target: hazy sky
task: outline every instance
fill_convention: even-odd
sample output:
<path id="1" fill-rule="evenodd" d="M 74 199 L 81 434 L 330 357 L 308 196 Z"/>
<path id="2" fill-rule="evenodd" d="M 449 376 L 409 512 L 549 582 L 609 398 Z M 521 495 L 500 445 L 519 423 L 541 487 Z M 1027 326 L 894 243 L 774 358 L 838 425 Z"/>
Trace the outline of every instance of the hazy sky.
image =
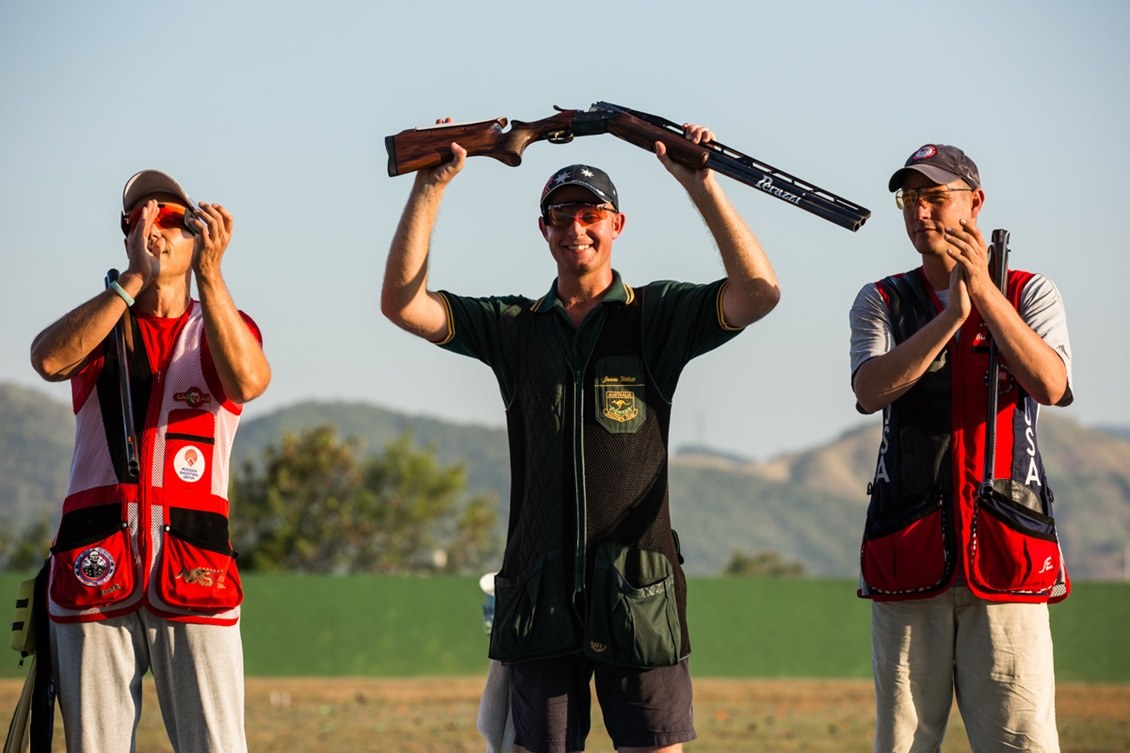
<path id="1" fill-rule="evenodd" d="M 602 99 L 667 117 L 709 124 L 724 143 L 873 210 L 873 218 L 855 234 L 723 177 L 729 195 L 761 239 L 782 280 L 780 307 L 732 343 L 689 364 L 676 398 L 672 438 L 760 458 L 822 442 L 873 418 L 856 415 L 849 383 L 847 311 L 860 285 L 919 264 L 886 187 L 888 176 L 923 142 L 957 143 L 977 161 L 988 197 L 980 225 L 1011 230 L 1013 266 L 1049 274 L 1065 297 L 1074 353 L 1075 405 L 1061 413 L 1087 424 L 1130 424 L 1126 229 L 1130 6 L 1122 2 L 648 2 L 568 3 L 210 2 L 193 3 L 115 2 L 9 2 L 0 6 L 0 222 L 6 273 L 0 296 L 0 381 L 30 385 L 66 401 L 69 388 L 41 382 L 28 364 L 28 346 L 38 330 L 101 289 L 107 268 L 126 264 L 118 222 L 122 185 L 139 168 L 162 168 L 178 178 L 194 198 L 227 205 L 237 222 L 224 270 L 237 304 L 259 322 L 275 374 L 270 390 L 247 409 L 250 416 L 305 399 L 362 400 L 417 414 L 501 426 L 502 404 L 488 368 L 404 334 L 379 315 L 378 294 L 385 255 L 412 177 L 387 178 L 384 136 L 448 115 L 460 120 L 546 118 L 554 105 L 580 109 Z M 565 164 L 588 161 L 606 169 L 617 183 L 628 224 L 614 251 L 614 264 L 631 284 L 666 278 L 708 282 L 723 273 L 716 249 L 688 198 L 650 154 L 609 135 L 563 145 L 534 144 L 518 169 L 484 158 L 473 159 L 449 191 L 433 241 L 432 284 L 465 294 L 544 293 L 555 271 L 536 224 L 538 190 L 552 171 Z"/>

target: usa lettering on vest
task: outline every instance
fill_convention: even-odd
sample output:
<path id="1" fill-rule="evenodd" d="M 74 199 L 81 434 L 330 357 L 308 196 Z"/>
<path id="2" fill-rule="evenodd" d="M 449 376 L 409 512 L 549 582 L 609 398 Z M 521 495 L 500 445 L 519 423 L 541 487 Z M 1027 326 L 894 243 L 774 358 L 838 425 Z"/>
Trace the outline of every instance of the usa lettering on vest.
<path id="1" fill-rule="evenodd" d="M 1026 451 L 1029 457 L 1027 474 L 1024 484 L 1034 484 L 1038 486 L 1042 486 L 1036 460 L 1035 424 L 1032 418 L 1030 405 L 1026 405 L 1023 414 L 1025 425 L 1025 437 L 1027 445 Z"/>
<path id="2" fill-rule="evenodd" d="M 890 416 L 888 411 L 884 411 L 884 415 L 883 430 L 876 472 L 874 478 L 874 483 L 885 482 L 890 482 L 890 478 L 887 468 L 887 452 L 890 447 L 889 437 L 890 431 Z"/>

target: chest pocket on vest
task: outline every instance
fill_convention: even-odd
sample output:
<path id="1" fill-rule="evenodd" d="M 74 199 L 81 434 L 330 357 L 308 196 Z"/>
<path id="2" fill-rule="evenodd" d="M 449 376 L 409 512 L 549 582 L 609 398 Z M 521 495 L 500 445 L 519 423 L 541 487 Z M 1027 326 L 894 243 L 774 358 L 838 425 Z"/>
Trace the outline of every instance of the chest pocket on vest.
<path id="1" fill-rule="evenodd" d="M 178 409 L 170 412 L 166 441 L 163 484 L 167 490 L 189 490 L 202 494 L 210 494 L 211 486 L 215 417 L 210 412 L 197 409 Z"/>
<path id="2" fill-rule="evenodd" d="M 634 356 L 601 357 L 595 364 L 594 405 L 596 421 L 608 431 L 615 434 L 637 432 L 646 420 L 645 381 L 645 372 L 642 359 Z"/>

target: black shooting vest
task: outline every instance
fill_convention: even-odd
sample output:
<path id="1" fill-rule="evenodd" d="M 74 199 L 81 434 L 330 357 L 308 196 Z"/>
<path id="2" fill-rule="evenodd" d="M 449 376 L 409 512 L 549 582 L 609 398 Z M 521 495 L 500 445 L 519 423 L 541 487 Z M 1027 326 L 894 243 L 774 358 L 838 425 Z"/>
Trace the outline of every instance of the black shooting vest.
<path id="1" fill-rule="evenodd" d="M 667 449 L 670 407 L 651 380 L 644 358 L 642 328 L 646 289 L 633 290 L 627 303 L 603 304 L 601 331 L 582 363 L 569 361 L 554 312 L 518 311 L 510 347 L 524 354 L 515 367 L 515 397 L 506 410 L 512 473 L 508 541 L 502 569 L 496 579 L 496 614 L 491 637 L 491 658 L 518 661 L 583 651 L 597 661 L 628 666 L 667 666 L 690 653 L 685 616 L 686 585 L 669 513 Z"/>

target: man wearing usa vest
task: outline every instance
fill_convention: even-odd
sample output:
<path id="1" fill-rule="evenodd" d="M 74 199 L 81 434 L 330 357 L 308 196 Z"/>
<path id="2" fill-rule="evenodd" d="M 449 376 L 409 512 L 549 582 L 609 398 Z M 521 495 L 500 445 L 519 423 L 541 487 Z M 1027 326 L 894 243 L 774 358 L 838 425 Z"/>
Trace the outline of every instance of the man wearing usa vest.
<path id="1" fill-rule="evenodd" d="M 76 421 L 76 438 L 69 488 L 49 564 L 48 606 L 58 694 L 69 752 L 131 751 L 141 707 L 141 677 L 151 669 L 172 746 L 176 751 L 244 751 L 242 651 L 238 623 L 242 591 L 228 534 L 227 463 L 243 404 L 264 392 L 271 377 L 256 324 L 236 308 L 219 268 L 232 236 L 232 215 L 220 204 L 193 204 L 179 184 L 165 173 L 146 169 L 126 182 L 121 221 L 129 267 L 100 294 L 76 307 L 37 336 L 31 348 L 33 366 L 48 381 L 70 380 Z M 200 300 L 190 298 L 194 275 Z"/>
<path id="2" fill-rule="evenodd" d="M 590 723 L 590 680 L 594 680 L 606 727 L 618 751 L 676 751 L 694 737 L 684 579 L 668 506 L 667 445 L 671 400 L 681 371 L 691 359 L 725 343 L 776 305 L 779 293 L 775 275 L 759 243 L 723 193 L 711 170 L 688 170 L 668 159 L 663 144 L 655 146 L 661 161 L 685 189 L 710 228 L 727 270 L 727 278 L 703 285 L 667 281 L 631 288 L 612 267 L 611 246 L 626 225 L 616 190 L 606 172 L 584 164 L 557 170 L 542 189 L 538 227 L 556 264 L 557 278 L 540 300 L 519 296 L 466 297 L 427 288 L 429 242 L 443 193 L 465 163 L 466 151 L 453 143 L 454 162 L 419 172 L 390 250 L 382 294 L 382 312 L 400 326 L 451 351 L 480 359 L 494 370 L 506 407 L 511 463 L 510 521 L 502 568 L 495 580 L 496 609 L 491 631 L 490 656 L 507 667 L 516 750 L 555 753 L 583 750 Z M 685 137 L 697 142 L 714 139 L 705 127 L 686 125 Z"/>
<path id="3" fill-rule="evenodd" d="M 1054 708 L 1054 680 L 1048 602 L 1065 598 L 1069 587 L 1052 516 L 1052 498 L 1037 446 L 1036 422 L 1039 405 L 1068 405 L 1072 401 L 1070 352 L 1063 305 L 1054 283 L 1039 274 L 1011 270 L 1003 294 L 990 275 L 986 236 L 976 223 L 986 200 L 976 165 L 957 147 L 932 143 L 918 149 L 888 181 L 922 266 L 863 287 L 851 308 L 852 385 L 861 413 L 883 412 L 883 431 L 861 550 L 861 596 L 872 600 L 872 647 L 877 709 L 876 752 L 939 751 L 955 693 L 973 752 L 1016 750 L 1047 753 L 1059 750 Z M 993 472 L 986 476 L 988 386 L 998 391 Z M 989 374 L 990 338 L 998 353 L 998 374 Z M 991 477 L 991 491 L 981 487 Z"/>

